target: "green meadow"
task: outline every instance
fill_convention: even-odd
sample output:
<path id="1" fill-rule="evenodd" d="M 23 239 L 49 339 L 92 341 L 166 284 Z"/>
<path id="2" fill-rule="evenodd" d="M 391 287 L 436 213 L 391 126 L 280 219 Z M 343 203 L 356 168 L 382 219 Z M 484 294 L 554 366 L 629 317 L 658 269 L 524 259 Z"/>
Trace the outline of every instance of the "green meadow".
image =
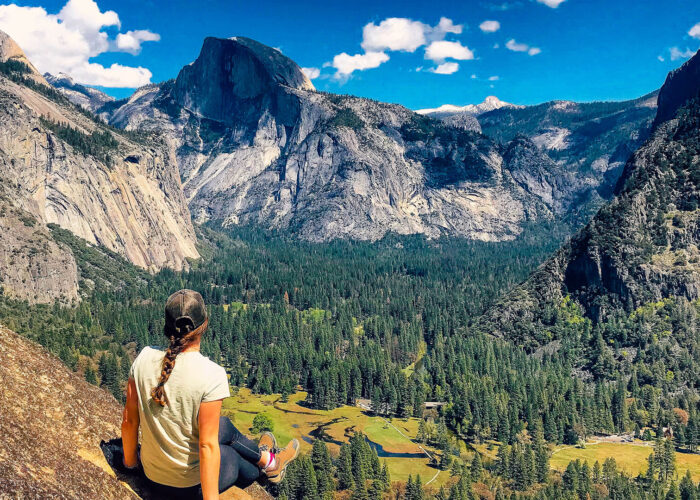
<path id="1" fill-rule="evenodd" d="M 266 413 L 274 423 L 274 432 L 279 444 L 283 446 L 292 438 L 297 437 L 301 444 L 302 453 L 310 452 L 314 435 L 322 436 L 332 454 L 337 455 L 339 451 L 339 443 L 348 441 L 349 436 L 355 431 L 362 432 L 372 441 L 381 445 L 385 451 L 393 453 L 421 453 L 419 446 L 410 439 L 415 438 L 418 428 L 418 419 L 413 418 L 403 419 L 396 418 L 387 419 L 392 425 L 382 418 L 370 415 L 359 407 L 344 406 L 331 410 L 317 410 L 308 408 L 300 404 L 306 397 L 306 392 L 298 392 L 290 396 L 287 402 L 282 402 L 279 395 L 261 395 L 253 394 L 247 389 L 241 388 L 231 397 L 223 401 L 223 413 L 230 418 L 241 431 L 253 436 L 251 429 L 254 417 L 259 413 Z M 424 484 L 436 475 L 438 469 L 429 466 L 429 459 L 424 456 L 419 458 L 388 457 L 379 459 L 387 462 L 392 481 L 406 481 L 409 475 L 420 475 Z M 437 477 L 430 485 L 438 487 L 450 481 L 450 471 L 440 471 Z"/>

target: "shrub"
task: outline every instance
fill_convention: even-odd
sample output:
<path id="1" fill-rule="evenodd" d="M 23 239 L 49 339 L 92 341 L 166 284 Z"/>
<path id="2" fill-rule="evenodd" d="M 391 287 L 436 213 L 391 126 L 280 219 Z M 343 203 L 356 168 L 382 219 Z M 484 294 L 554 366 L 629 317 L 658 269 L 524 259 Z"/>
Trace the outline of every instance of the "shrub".
<path id="1" fill-rule="evenodd" d="M 273 432 L 274 428 L 274 424 L 271 418 L 267 414 L 263 413 L 260 413 L 255 416 L 251 430 L 254 434 L 258 434 L 267 431 Z"/>

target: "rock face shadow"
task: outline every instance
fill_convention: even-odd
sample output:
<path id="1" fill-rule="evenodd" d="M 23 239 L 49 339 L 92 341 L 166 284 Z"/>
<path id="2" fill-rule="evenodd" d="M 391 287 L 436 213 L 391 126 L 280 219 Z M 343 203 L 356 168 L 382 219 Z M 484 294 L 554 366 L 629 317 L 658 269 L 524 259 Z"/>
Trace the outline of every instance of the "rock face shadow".
<path id="1" fill-rule="evenodd" d="M 123 447 L 121 438 L 114 438 L 107 441 L 102 440 L 100 443 L 100 448 L 108 464 L 114 473 L 118 480 L 127 485 L 138 495 L 145 500 L 154 500 L 160 498 L 153 492 L 149 490 L 141 468 L 134 471 L 130 471 L 123 466 Z"/>
<path id="2" fill-rule="evenodd" d="M 144 500 L 172 500 L 171 498 L 167 498 L 152 489 L 149 485 L 144 475 L 143 471 L 140 467 L 135 471 L 130 471 L 124 468 L 123 463 L 123 447 L 121 438 L 114 438 L 107 441 L 101 441 L 100 448 L 107 462 L 118 480 L 124 484 L 129 488 L 139 497 Z M 266 500 L 272 498 L 261 485 L 255 483 L 243 490 L 234 486 L 219 495 L 221 500 Z"/>

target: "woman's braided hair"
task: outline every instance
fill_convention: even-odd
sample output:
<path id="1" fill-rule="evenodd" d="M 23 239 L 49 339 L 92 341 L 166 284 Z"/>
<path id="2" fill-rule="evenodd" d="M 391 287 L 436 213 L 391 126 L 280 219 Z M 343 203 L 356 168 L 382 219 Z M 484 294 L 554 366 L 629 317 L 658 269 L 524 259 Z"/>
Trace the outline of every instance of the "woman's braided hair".
<path id="1" fill-rule="evenodd" d="M 169 340 L 169 345 L 163 358 L 162 369 L 158 382 L 151 392 L 152 399 L 161 406 L 165 406 L 168 402 L 165 394 L 164 387 L 172 372 L 175 365 L 176 357 L 201 336 L 208 326 L 208 320 L 201 295 L 190 290 L 182 290 L 172 295 L 168 300 L 166 306 L 166 323 L 164 329 L 164 334 Z M 196 326 L 194 321 L 203 319 L 203 323 Z M 193 310 L 193 314 L 188 314 L 188 309 Z"/>

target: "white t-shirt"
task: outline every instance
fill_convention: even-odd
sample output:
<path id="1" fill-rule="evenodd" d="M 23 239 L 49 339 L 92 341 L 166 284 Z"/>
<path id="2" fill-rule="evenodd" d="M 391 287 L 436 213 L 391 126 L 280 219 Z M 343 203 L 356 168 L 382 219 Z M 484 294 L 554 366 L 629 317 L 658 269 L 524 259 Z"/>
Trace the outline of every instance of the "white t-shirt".
<path id="1" fill-rule="evenodd" d="M 151 399 L 151 391 L 158 383 L 165 351 L 146 346 L 132 363 L 130 375 L 135 381 L 138 395 L 140 424 L 142 434 L 140 455 L 142 466 L 147 477 L 153 481 L 165 485 L 177 487 L 190 487 L 200 483 L 199 459 L 199 431 L 198 416 L 200 403 L 218 400 L 231 396 L 225 370 L 195 350 L 179 354 L 169 378 L 163 387 L 169 403 L 162 407 Z"/>

